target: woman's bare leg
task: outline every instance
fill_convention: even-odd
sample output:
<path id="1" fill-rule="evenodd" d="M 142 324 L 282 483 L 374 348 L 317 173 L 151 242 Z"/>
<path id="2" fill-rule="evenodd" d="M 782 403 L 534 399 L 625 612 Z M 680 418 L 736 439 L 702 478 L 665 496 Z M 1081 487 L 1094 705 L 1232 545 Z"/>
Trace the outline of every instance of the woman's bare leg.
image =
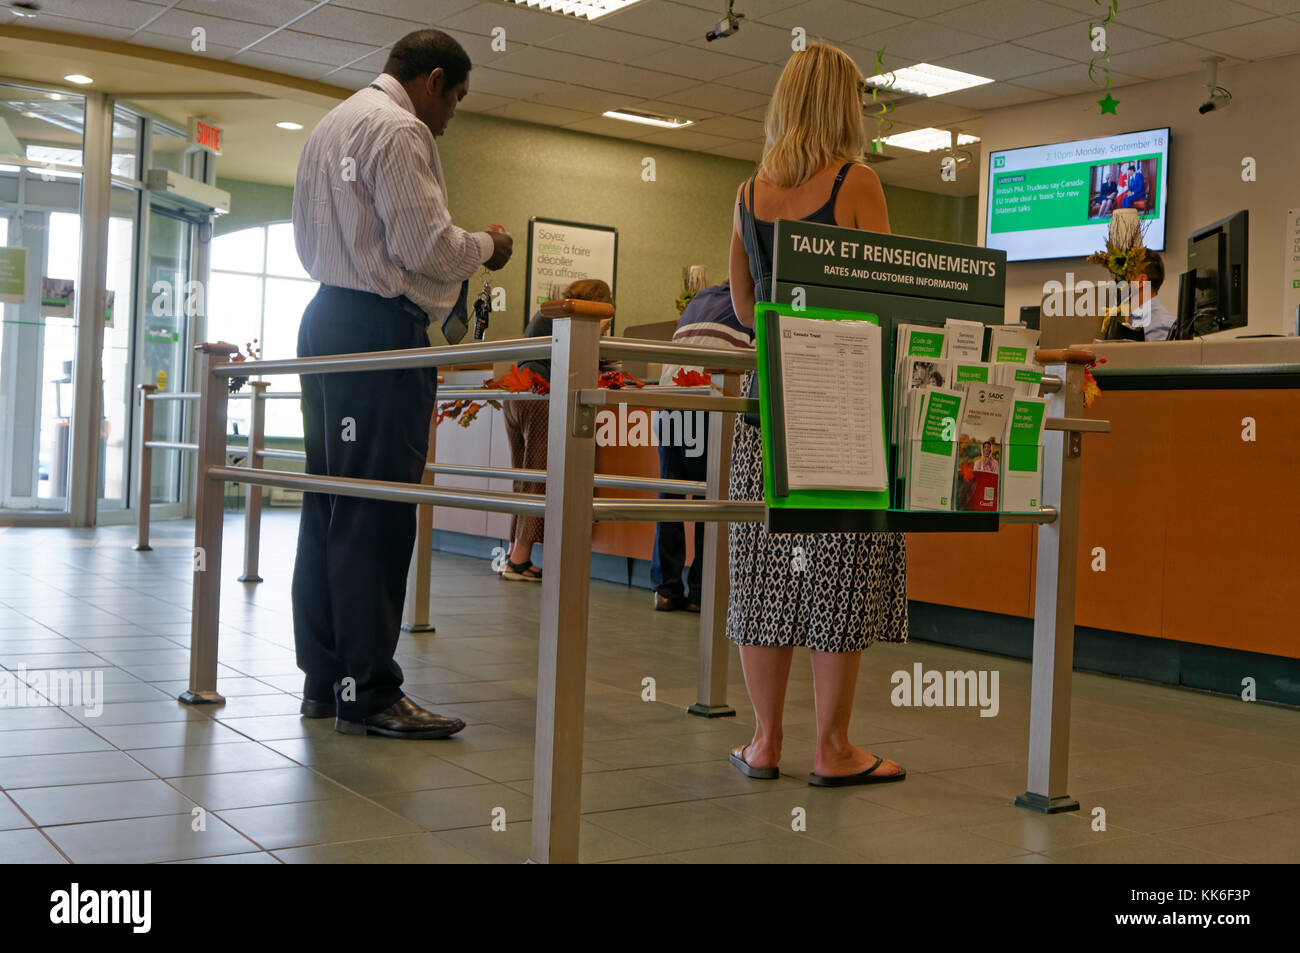
<path id="1" fill-rule="evenodd" d="M 818 737 L 813 771 L 824 777 L 844 776 L 860 773 L 871 767 L 876 757 L 849 742 L 848 734 L 861 655 L 861 651 L 834 653 L 810 650 L 813 674 Z M 900 773 L 901 767 L 896 763 L 886 758 L 874 773 L 883 776 Z"/>
<path id="2" fill-rule="evenodd" d="M 793 646 L 741 646 L 739 650 L 748 693 L 755 710 L 756 726 L 753 740 L 749 745 L 732 750 L 754 767 L 774 767 L 779 764 L 783 735 L 782 720 L 788 680 L 793 654 Z"/>

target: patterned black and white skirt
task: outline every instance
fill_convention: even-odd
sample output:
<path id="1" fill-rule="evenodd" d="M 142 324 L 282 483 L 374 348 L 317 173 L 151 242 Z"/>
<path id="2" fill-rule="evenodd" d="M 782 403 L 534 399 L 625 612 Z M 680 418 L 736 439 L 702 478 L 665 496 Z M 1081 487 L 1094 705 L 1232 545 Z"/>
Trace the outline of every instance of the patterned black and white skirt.
<path id="1" fill-rule="evenodd" d="M 730 584 L 726 634 L 737 645 L 800 646 L 827 652 L 859 651 L 876 641 L 906 642 L 908 635 L 905 535 L 900 533 L 769 534 L 761 522 L 729 524 Z M 737 418 L 733 443 L 729 499 L 751 501 L 763 499 L 760 431 Z"/>

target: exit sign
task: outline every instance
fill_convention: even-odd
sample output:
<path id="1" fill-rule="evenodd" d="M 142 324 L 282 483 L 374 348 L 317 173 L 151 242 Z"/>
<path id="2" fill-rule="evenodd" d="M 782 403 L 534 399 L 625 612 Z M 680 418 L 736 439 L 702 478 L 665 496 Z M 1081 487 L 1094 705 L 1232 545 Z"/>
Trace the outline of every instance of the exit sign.
<path id="1" fill-rule="evenodd" d="M 188 142 L 192 145 L 200 147 L 218 156 L 222 155 L 221 144 L 224 130 L 204 120 L 192 117 L 189 121 L 189 129 Z"/>

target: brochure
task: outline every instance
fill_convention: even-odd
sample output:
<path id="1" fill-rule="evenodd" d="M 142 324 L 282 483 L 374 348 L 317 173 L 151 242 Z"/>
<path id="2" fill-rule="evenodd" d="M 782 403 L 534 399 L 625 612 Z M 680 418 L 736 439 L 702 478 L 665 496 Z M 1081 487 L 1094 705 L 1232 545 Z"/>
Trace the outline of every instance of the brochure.
<path id="1" fill-rule="evenodd" d="M 969 383 L 979 383 L 986 384 L 1003 382 L 996 380 L 991 380 L 992 365 L 984 362 L 954 360 L 952 365 L 950 387 L 956 390 L 964 390 L 964 386 Z"/>
<path id="2" fill-rule="evenodd" d="M 1038 345 L 1040 332 L 1020 325 L 1002 325 L 990 327 L 989 363 L 1000 363 L 1028 364 L 1034 361 L 1034 352 Z"/>
<path id="3" fill-rule="evenodd" d="M 952 510 L 958 421 L 962 418 L 963 393 L 929 387 L 910 392 L 916 412 L 908 415 L 911 426 L 908 444 L 905 507 L 917 510 Z"/>
<path id="4" fill-rule="evenodd" d="M 1046 415 L 1046 398 L 1016 395 L 1012 401 L 1004 438 L 1001 509 L 1008 511 L 1027 511 L 1040 509 L 1043 473 L 1042 437 Z"/>
<path id="5" fill-rule="evenodd" d="M 902 413 L 906 408 L 909 391 L 921 387 L 949 388 L 952 370 L 951 362 L 944 359 L 926 356 L 905 356 L 896 370 L 895 377 L 895 415 L 892 433 L 899 436 L 896 444 L 907 438 L 902 426 Z"/>
<path id="6" fill-rule="evenodd" d="M 954 508 L 958 510 L 995 511 L 999 508 L 999 478 L 1002 467 L 1003 443 L 1014 394 L 1013 388 L 993 385 L 967 384 L 965 394 L 965 402 L 958 430 L 957 456 L 954 477 Z"/>
<path id="7" fill-rule="evenodd" d="M 984 334 L 985 325 L 980 322 L 946 318 L 945 325 L 947 348 L 944 356 L 955 360 L 980 362 L 983 356 Z"/>
<path id="8" fill-rule="evenodd" d="M 995 383 L 1013 388 L 1017 397 L 1040 397 L 1041 382 L 1043 375 L 1042 365 L 1031 363 L 1026 365 L 1012 364 L 995 364 Z"/>

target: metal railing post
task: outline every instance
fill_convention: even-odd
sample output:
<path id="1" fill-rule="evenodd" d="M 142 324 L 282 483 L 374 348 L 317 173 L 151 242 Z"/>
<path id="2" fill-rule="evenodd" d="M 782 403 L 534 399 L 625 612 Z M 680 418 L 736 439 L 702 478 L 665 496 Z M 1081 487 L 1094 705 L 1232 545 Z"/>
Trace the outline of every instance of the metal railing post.
<path id="1" fill-rule="evenodd" d="M 543 574 L 540 619 L 537 709 L 530 860 L 539 863 L 577 863 L 579 856 L 587 639 L 595 459 L 595 408 L 580 405 L 577 391 L 598 385 L 599 317 L 576 314 L 554 318 L 548 443 Z"/>
<path id="2" fill-rule="evenodd" d="M 1038 527 L 1027 791 L 1014 799 L 1016 805 L 1048 813 L 1079 809 L 1079 803 L 1067 794 L 1071 697 L 1075 623 L 1075 586 L 1077 569 L 1082 433 L 1045 430 L 1042 505 L 1056 508 L 1057 520 Z M 1048 396 L 1047 416 L 1074 418 L 1083 417 L 1083 364 L 1071 363 L 1058 366 L 1064 386 Z"/>
<path id="3" fill-rule="evenodd" d="M 196 428 L 198 449 L 197 453 L 194 564 L 192 602 L 189 687 L 178 699 L 189 704 L 220 703 L 225 700 L 217 693 L 217 663 L 224 498 L 224 483 L 208 479 L 208 468 L 225 466 L 227 421 L 228 381 L 213 374 L 214 365 L 227 362 L 238 347 L 222 342 L 197 345 L 200 394 Z"/>
<path id="4" fill-rule="evenodd" d="M 152 493 L 152 448 L 147 445 L 153 438 L 153 402 L 149 398 L 158 388 L 153 384 L 139 385 L 141 408 L 139 451 L 137 477 L 137 543 L 134 548 L 137 551 L 153 551 L 150 542 L 150 513 Z"/>
<path id="5" fill-rule="evenodd" d="M 729 594 L 728 523 L 710 522 L 705 525 L 699 639 L 697 701 L 687 708 L 689 713 L 705 717 L 735 716 L 736 710 L 726 702 L 729 652 L 725 631 Z M 707 499 L 720 500 L 728 497 L 732 439 L 737 415 L 733 413 L 712 412 L 709 416 L 709 443 L 706 477 Z M 724 396 L 739 396 L 739 372 L 727 372 L 722 375 Z"/>
<path id="6" fill-rule="evenodd" d="M 246 496 L 244 528 L 244 570 L 238 581 L 258 583 L 264 581 L 259 573 L 260 530 L 263 487 L 250 484 L 245 487 Z M 266 410 L 265 393 L 270 381 L 250 381 L 250 430 L 248 438 L 248 460 L 250 468 L 261 469 L 264 465 L 260 452 L 265 447 L 265 418 Z"/>
<path id="7" fill-rule="evenodd" d="M 431 558 L 433 527 L 433 505 L 422 504 L 417 506 L 417 528 L 415 544 L 409 568 L 407 590 L 403 608 L 402 630 L 414 632 L 436 632 L 431 622 Z M 430 420 L 426 466 L 436 462 L 436 435 L 438 415 L 436 405 Z M 427 469 L 422 473 L 421 484 L 435 485 L 435 474 Z"/>

